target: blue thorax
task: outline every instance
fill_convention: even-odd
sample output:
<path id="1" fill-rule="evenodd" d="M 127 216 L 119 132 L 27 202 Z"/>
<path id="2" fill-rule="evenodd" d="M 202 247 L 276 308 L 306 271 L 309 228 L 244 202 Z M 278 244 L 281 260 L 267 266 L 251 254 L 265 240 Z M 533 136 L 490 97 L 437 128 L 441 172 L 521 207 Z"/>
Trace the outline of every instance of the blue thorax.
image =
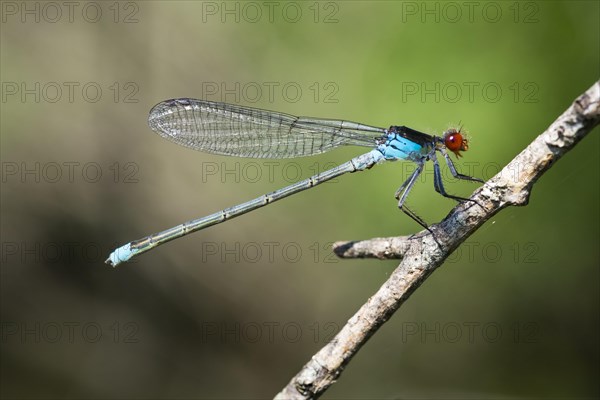
<path id="1" fill-rule="evenodd" d="M 415 161 L 423 157 L 423 146 L 399 135 L 398 133 L 393 132 L 389 132 L 385 141 L 377 146 L 377 150 L 381 153 L 386 160 L 396 160 L 400 159 L 413 160 Z"/>

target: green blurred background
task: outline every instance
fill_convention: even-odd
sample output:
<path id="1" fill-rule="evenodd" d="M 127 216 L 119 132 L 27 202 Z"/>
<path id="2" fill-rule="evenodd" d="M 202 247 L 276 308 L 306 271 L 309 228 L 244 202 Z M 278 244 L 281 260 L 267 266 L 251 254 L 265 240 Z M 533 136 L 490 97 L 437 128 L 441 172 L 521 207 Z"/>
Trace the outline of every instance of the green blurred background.
<path id="1" fill-rule="evenodd" d="M 397 208 L 393 195 L 413 166 L 393 162 L 364 173 L 347 176 L 258 211 L 166 245 L 114 270 L 102 263 L 115 246 L 260 195 L 360 154 L 365 149 L 347 148 L 316 157 L 294 160 L 249 160 L 206 155 L 171 144 L 151 132 L 146 123 L 148 111 L 156 102 L 173 97 L 192 97 L 237 103 L 302 115 L 353 120 L 377 126 L 402 124 L 434 134 L 461 123 L 471 136 L 471 149 L 458 164 L 459 170 L 489 179 L 560 115 L 600 75 L 599 2 L 249 2 L 20 2 L 2 2 L 1 49 L 2 264 L 1 273 L 1 394 L 3 398 L 259 398 L 272 397 L 387 279 L 397 261 L 337 260 L 330 251 L 331 241 L 411 234 L 420 228 Z M 504 210 L 477 232 L 428 280 L 358 354 L 324 398 L 590 398 L 599 396 L 599 250 L 599 141 L 597 128 L 536 184 L 528 207 Z M 430 223 L 444 218 L 455 203 L 436 194 L 429 168 L 408 202 Z M 447 190 L 467 197 L 477 186 L 448 178 Z"/>

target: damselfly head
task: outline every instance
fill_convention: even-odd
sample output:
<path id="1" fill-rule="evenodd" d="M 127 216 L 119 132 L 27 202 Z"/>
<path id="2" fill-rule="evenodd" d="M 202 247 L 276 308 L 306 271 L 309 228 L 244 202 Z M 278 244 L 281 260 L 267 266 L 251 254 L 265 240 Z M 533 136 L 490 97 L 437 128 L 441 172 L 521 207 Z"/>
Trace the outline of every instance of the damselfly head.
<path id="1" fill-rule="evenodd" d="M 444 134 L 444 144 L 446 148 L 454 153 L 457 157 L 461 157 L 460 151 L 468 151 L 468 139 L 462 133 L 462 128 L 456 129 L 452 128 L 447 130 Z"/>

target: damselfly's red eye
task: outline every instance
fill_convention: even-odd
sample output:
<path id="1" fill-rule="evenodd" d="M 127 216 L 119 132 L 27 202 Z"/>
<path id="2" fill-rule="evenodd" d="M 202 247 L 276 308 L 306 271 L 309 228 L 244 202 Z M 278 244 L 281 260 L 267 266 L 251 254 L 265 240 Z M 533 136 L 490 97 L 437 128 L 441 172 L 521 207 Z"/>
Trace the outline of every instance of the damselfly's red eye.
<path id="1" fill-rule="evenodd" d="M 468 151 L 468 140 L 462 135 L 460 130 L 450 129 L 445 133 L 444 138 L 444 143 L 447 149 L 455 153 L 457 157 L 461 157 L 460 151 Z"/>

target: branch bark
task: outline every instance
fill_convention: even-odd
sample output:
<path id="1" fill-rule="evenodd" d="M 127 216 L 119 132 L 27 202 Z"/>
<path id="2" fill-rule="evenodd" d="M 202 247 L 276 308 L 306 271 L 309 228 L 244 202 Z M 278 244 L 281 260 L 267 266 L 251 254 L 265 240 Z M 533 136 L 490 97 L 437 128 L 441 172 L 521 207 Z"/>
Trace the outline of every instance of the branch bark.
<path id="1" fill-rule="evenodd" d="M 364 304 L 331 341 L 313 356 L 310 360 L 276 397 L 276 399 L 310 399 L 317 398 L 334 383 L 350 360 L 366 342 L 394 313 L 425 280 L 434 271 L 440 266 L 449 255 L 477 229 L 502 209 L 509 206 L 523 206 L 527 204 L 534 184 L 554 163 L 570 150 L 595 127 L 600 123 L 600 80 L 575 100 L 565 112 L 503 169 L 472 194 L 472 202 L 465 202 L 457 205 L 443 221 L 431 227 L 433 235 L 426 230 L 409 237 L 376 238 L 368 240 L 336 243 L 333 250 L 341 258 L 352 258 L 402 259 L 401 263 L 378 291 Z"/>

